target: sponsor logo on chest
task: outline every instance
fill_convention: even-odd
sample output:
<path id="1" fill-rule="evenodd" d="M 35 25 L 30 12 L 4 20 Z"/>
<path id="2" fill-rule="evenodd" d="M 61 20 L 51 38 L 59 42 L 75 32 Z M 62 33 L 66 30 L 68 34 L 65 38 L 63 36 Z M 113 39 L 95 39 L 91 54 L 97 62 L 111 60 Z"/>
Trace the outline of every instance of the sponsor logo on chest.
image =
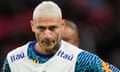
<path id="1" fill-rule="evenodd" d="M 25 57 L 24 52 L 20 52 L 22 53 L 19 53 L 15 55 L 10 56 L 12 62 L 16 61 L 17 60 L 23 59 Z"/>
<path id="2" fill-rule="evenodd" d="M 60 50 L 57 54 L 57 56 L 58 56 L 64 59 L 71 61 L 73 58 L 73 54 L 69 54 L 64 52 L 65 51 Z"/>

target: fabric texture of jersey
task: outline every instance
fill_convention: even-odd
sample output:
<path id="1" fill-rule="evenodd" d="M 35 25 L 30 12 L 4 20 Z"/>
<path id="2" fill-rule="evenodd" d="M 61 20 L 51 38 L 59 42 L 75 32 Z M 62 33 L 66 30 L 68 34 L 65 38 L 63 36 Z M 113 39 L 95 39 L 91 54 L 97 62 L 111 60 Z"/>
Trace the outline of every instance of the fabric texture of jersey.
<path id="1" fill-rule="evenodd" d="M 12 72 L 24 72 L 22 71 L 27 72 L 74 72 L 76 60 L 79 53 L 83 51 L 79 49 L 74 46 L 67 43 L 63 41 L 62 40 L 60 48 L 53 57 L 52 57 L 46 62 L 42 64 L 36 63 L 34 63 L 32 59 L 29 58 L 27 54 L 28 48 L 28 47 L 30 43 L 28 43 L 25 45 L 18 48 L 14 50 L 8 54 L 7 58 L 11 71 Z"/>
<path id="2" fill-rule="evenodd" d="M 32 66 L 33 68 L 30 72 L 34 72 L 38 70 L 40 71 L 38 72 L 55 72 L 56 69 L 57 69 L 57 71 L 56 72 L 60 72 L 58 71 L 60 68 L 64 68 L 64 71 L 62 69 L 61 72 L 119 72 L 120 72 L 120 70 L 116 68 L 116 67 L 105 62 L 97 56 L 96 55 L 91 53 L 77 48 L 63 41 L 62 40 L 62 45 L 55 55 L 43 55 L 37 52 L 34 47 L 35 47 L 35 43 L 37 42 L 33 41 L 34 42 L 29 42 L 27 45 L 20 47 L 11 52 L 9 55 L 9 61 L 7 58 L 4 64 L 3 71 L 4 72 L 13 72 L 12 69 L 14 68 L 9 65 L 13 62 L 16 62 L 16 63 L 13 64 L 17 65 L 17 62 L 19 62 L 20 59 L 22 63 L 23 62 L 25 68 L 27 69 Z M 45 64 L 49 66 L 53 66 L 53 71 L 47 71 L 46 67 L 43 67 L 41 66 Z M 54 65 L 51 65 L 50 61 L 52 62 L 53 58 L 57 58 L 57 60 L 52 63 L 55 63 Z M 64 65 L 64 62 L 66 66 L 63 66 L 60 64 L 58 64 L 59 65 L 61 66 L 57 68 L 57 62 L 58 63 L 62 63 Z M 16 68 L 16 71 L 14 72 L 19 72 L 20 68 L 16 66 L 14 67 L 17 68 L 19 69 L 17 70 Z M 28 61 L 28 62 L 24 62 L 24 58 L 29 60 Z M 21 68 L 22 72 L 28 72 L 22 69 L 25 69 L 23 68 Z M 33 64 L 29 65 L 26 64 L 29 63 L 29 62 Z M 20 52 L 16 52 L 18 51 L 17 49 L 19 49 L 20 49 L 19 51 Z M 24 49 L 21 49 L 20 48 L 21 48 L 24 47 Z M 43 70 L 41 70 L 37 69 L 39 68 Z M 75 55 L 73 54 L 71 53 L 75 53 Z M 11 63 L 9 62 L 11 59 Z M 73 65 L 72 66 L 71 63 L 72 62 Z M 71 69 L 70 66 L 67 65 L 71 65 L 71 66 Z M 73 56 L 74 56 L 74 58 L 72 58 Z"/>

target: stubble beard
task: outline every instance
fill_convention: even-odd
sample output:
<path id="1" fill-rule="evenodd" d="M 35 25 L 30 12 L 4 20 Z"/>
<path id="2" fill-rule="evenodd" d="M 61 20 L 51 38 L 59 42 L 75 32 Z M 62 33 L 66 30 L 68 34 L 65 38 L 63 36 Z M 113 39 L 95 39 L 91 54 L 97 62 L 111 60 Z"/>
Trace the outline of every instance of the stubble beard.
<path id="1" fill-rule="evenodd" d="M 39 43 L 39 46 L 41 48 L 41 50 L 43 50 L 45 52 L 44 54 L 55 54 L 58 50 L 60 48 L 61 45 L 61 41 L 58 40 L 58 42 L 56 42 L 56 44 L 54 45 L 54 47 L 51 48 L 48 48 L 46 47 L 46 48 L 42 48 L 42 46 L 41 43 Z M 51 44 L 49 42 L 47 44 Z M 40 41 L 39 42 L 40 42 Z"/>

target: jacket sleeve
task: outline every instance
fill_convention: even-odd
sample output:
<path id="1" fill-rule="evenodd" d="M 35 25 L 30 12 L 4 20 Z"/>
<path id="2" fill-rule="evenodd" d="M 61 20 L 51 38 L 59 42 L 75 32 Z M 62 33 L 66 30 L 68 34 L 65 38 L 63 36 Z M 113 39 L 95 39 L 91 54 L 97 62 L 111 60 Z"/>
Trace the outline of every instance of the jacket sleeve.
<path id="1" fill-rule="evenodd" d="M 76 63 L 75 72 L 82 72 L 80 71 L 85 72 L 120 72 L 120 70 L 114 66 L 108 63 L 107 63 L 100 58 L 96 55 L 86 51 L 82 52 L 78 55 L 78 57 Z"/>
<path id="2" fill-rule="evenodd" d="M 11 72 L 10 69 L 9 64 L 7 58 L 4 62 L 2 69 L 2 72 Z"/>

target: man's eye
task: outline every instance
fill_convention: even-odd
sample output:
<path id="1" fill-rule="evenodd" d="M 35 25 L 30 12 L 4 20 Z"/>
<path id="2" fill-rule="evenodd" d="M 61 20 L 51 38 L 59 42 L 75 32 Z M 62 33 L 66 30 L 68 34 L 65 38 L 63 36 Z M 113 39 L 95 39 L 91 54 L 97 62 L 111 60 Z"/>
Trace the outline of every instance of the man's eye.
<path id="1" fill-rule="evenodd" d="M 36 27 L 41 31 L 43 31 L 47 28 L 44 27 Z"/>
<path id="2" fill-rule="evenodd" d="M 51 26 L 49 29 L 53 31 L 57 29 L 57 26 Z"/>

